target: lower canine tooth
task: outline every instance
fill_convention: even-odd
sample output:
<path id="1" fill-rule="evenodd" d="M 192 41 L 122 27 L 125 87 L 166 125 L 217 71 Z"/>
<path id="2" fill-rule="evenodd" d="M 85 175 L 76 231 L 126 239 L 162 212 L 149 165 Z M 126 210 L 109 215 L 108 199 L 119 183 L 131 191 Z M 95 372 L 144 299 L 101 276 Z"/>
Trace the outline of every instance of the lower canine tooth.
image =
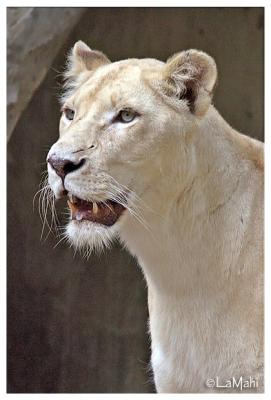
<path id="1" fill-rule="evenodd" d="M 96 202 L 93 202 L 93 209 L 92 209 L 94 214 L 97 214 L 98 212 L 98 206 Z"/>

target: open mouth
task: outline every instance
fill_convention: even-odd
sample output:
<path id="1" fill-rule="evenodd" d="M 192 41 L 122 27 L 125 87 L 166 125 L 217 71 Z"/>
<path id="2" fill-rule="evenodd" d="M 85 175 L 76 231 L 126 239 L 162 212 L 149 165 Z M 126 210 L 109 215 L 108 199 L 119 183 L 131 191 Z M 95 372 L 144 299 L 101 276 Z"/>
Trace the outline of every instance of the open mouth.
<path id="1" fill-rule="evenodd" d="M 125 209 L 123 205 L 116 202 L 112 200 L 108 200 L 101 202 L 89 202 L 85 200 L 79 199 L 78 197 L 68 194 L 69 198 L 67 202 L 71 212 L 71 216 L 72 220 L 81 221 L 85 220 L 100 224 L 107 226 L 112 226 L 119 218 Z"/>

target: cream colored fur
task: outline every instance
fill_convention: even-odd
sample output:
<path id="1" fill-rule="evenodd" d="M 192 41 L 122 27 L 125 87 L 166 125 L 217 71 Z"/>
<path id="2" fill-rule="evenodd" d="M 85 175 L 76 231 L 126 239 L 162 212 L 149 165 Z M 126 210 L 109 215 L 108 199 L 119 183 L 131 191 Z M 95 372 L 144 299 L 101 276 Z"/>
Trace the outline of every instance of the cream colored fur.
<path id="1" fill-rule="evenodd" d="M 83 42 L 78 42 L 71 53 L 67 75 L 68 81 L 63 103 L 76 111 L 75 118 L 71 123 L 62 116 L 60 123 L 60 137 L 48 153 L 77 162 L 83 157 L 88 161 L 82 168 L 67 175 L 65 179 L 65 189 L 86 200 L 99 201 L 107 199 L 118 190 L 129 189 L 128 208 L 117 223 L 110 228 L 87 222 L 70 221 L 66 232 L 75 246 L 86 248 L 88 252 L 107 244 L 117 236 L 138 260 L 147 281 L 149 295 L 150 329 L 152 344 L 151 360 L 157 392 L 211 392 L 217 390 L 206 387 L 206 379 L 218 377 L 221 384 L 225 379 L 253 377 L 258 380 L 258 391 L 263 391 L 263 254 L 263 145 L 257 141 L 242 135 L 230 127 L 211 104 L 212 93 L 216 80 L 216 67 L 213 59 L 204 53 L 195 50 L 179 53 L 165 63 L 151 59 L 132 59 L 111 63 L 106 56 L 91 50 Z M 127 107 L 137 111 L 141 115 L 129 124 L 111 121 L 116 112 Z M 49 181 L 56 197 L 61 197 L 63 186 L 61 180 L 48 164 Z"/>

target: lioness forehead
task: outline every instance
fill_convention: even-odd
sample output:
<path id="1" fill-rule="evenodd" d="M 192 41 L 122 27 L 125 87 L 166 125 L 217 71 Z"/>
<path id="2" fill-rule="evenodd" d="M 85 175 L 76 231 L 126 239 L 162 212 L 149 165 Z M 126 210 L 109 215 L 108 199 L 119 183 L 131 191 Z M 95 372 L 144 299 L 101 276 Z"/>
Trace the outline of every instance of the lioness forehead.
<path id="1" fill-rule="evenodd" d="M 92 77 L 96 79 L 101 78 L 105 78 L 106 76 L 110 79 L 118 79 L 123 77 L 132 76 L 135 78 L 139 77 L 142 72 L 150 70 L 155 70 L 159 71 L 165 64 L 161 61 L 155 59 L 147 58 L 145 59 L 128 59 L 115 62 L 103 66 L 96 71 Z"/>
<path id="2" fill-rule="evenodd" d="M 101 94 L 105 91 L 109 94 L 109 92 L 113 92 L 109 99 L 112 105 L 119 100 L 119 95 L 124 97 L 129 96 L 129 89 L 132 93 L 135 88 L 139 88 L 138 84 L 142 84 L 149 74 L 158 73 L 162 68 L 164 64 L 163 62 L 153 59 L 128 59 L 109 64 L 101 67 L 93 73 L 89 73 L 89 77 L 85 81 L 73 94 L 72 99 L 79 103 L 89 102 L 90 98 L 92 103 L 97 100 Z"/>

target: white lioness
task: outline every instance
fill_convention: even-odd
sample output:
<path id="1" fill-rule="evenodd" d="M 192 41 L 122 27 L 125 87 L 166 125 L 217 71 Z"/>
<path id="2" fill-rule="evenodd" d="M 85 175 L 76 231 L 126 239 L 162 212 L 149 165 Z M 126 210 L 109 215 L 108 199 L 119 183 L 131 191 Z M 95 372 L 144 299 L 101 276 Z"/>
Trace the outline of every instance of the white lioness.
<path id="1" fill-rule="evenodd" d="M 184 51 L 174 55 L 166 63 L 151 59 L 132 59 L 111 63 L 103 53 L 91 50 L 84 42 L 77 42 L 70 55 L 66 75 L 67 81 L 60 123 L 60 137 L 50 150 L 48 156 L 49 183 L 57 199 L 68 194 L 70 211 L 67 235 L 76 247 L 84 248 L 88 253 L 107 244 L 117 236 L 139 261 L 148 284 L 152 355 L 151 360 L 157 392 L 200 392 L 223 391 L 223 384 L 229 390 L 263 391 L 263 267 L 263 144 L 240 134 L 230 127 L 211 104 L 217 72 L 214 60 L 205 53 L 195 50 Z"/>

